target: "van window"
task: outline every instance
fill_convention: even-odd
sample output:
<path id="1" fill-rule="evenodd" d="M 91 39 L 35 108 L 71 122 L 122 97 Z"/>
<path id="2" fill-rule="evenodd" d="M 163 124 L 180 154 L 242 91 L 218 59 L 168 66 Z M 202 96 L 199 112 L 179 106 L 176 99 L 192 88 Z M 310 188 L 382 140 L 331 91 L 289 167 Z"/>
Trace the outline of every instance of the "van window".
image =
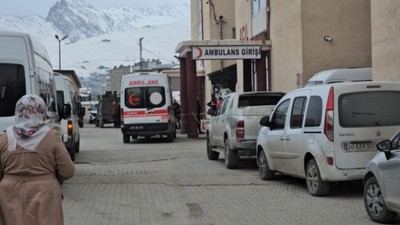
<path id="1" fill-rule="evenodd" d="M 238 107 L 255 106 L 272 105 L 276 105 L 282 97 L 283 96 L 278 96 L 268 95 L 270 96 L 262 95 L 241 95 L 239 98 L 239 102 Z"/>
<path id="2" fill-rule="evenodd" d="M 288 108 L 289 106 L 290 100 L 288 99 L 280 104 L 275 111 L 273 115 L 271 120 L 271 124 L 270 128 L 274 130 L 279 129 L 284 129 L 287 113 Z"/>
<path id="3" fill-rule="evenodd" d="M 305 127 L 316 127 L 320 126 L 321 122 L 322 112 L 322 100 L 320 96 L 311 96 L 309 102 L 307 110 L 306 115 Z"/>
<path id="4" fill-rule="evenodd" d="M 366 127 L 391 126 L 400 125 L 400 104 L 397 104 L 400 98 L 400 91 L 369 91 L 367 92 L 359 92 L 346 94 L 342 94 L 339 98 L 338 104 L 339 124 L 343 127 Z"/>
<path id="5" fill-rule="evenodd" d="M 291 115 L 290 125 L 291 129 L 301 128 L 302 126 L 304 114 L 306 99 L 306 97 L 298 97 L 294 99 L 293 107 Z"/>
<path id="6" fill-rule="evenodd" d="M 21 98 L 26 92 L 25 81 L 25 77 L 24 66 L 17 64 L 12 64 L 0 63 L 0 117 L 9 116 L 13 116 L 15 112 L 15 105 L 19 98 Z"/>
<path id="7" fill-rule="evenodd" d="M 65 105 L 64 98 L 64 92 L 62 91 L 58 91 L 56 92 L 57 96 L 58 110 L 63 109 L 64 103 Z"/>
<path id="8" fill-rule="evenodd" d="M 129 108 L 155 108 L 164 106 L 166 104 L 165 93 L 165 88 L 160 86 L 156 86 L 158 87 L 134 87 L 125 89 L 125 97 L 124 101 L 126 106 Z"/>

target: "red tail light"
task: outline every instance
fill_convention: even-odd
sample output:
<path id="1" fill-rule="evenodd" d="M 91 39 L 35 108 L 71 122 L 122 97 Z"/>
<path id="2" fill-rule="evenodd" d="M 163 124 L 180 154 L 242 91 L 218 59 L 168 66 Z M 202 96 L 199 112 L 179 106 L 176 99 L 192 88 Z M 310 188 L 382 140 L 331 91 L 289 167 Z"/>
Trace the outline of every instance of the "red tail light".
<path id="1" fill-rule="evenodd" d="M 325 115 L 324 128 L 324 133 L 327 137 L 329 140 L 333 142 L 334 138 L 334 95 L 334 90 L 332 86 L 329 91 L 326 109 Z"/>
<path id="2" fill-rule="evenodd" d="M 244 128 L 244 121 L 242 120 L 237 122 L 236 131 L 236 138 L 244 138 L 245 133 Z"/>
<path id="3" fill-rule="evenodd" d="M 73 127 L 72 121 L 68 121 L 67 128 L 68 136 L 72 136 L 73 132 L 72 133 Z"/>

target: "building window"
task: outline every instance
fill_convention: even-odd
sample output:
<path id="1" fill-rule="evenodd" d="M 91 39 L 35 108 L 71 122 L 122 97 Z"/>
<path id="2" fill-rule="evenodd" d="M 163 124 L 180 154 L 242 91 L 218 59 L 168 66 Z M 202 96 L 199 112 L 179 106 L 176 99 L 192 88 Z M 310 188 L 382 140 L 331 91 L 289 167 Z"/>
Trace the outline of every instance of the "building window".
<path id="1" fill-rule="evenodd" d="M 252 3 L 252 14 L 255 15 L 259 13 L 260 11 L 265 10 L 267 6 L 267 1 L 269 0 L 253 0 Z"/>

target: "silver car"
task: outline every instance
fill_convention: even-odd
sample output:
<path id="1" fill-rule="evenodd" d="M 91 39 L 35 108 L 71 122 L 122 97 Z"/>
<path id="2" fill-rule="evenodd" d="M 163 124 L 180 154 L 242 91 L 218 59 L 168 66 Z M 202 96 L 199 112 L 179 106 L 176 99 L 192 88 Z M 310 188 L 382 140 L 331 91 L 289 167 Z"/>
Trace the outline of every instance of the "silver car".
<path id="1" fill-rule="evenodd" d="M 380 152 L 377 153 L 369 163 L 367 167 L 367 172 L 364 178 L 364 201 L 367 213 L 373 221 L 381 223 L 388 223 L 396 221 L 397 214 L 400 214 L 400 131 L 389 140 L 385 140 L 378 143 L 377 147 Z"/>

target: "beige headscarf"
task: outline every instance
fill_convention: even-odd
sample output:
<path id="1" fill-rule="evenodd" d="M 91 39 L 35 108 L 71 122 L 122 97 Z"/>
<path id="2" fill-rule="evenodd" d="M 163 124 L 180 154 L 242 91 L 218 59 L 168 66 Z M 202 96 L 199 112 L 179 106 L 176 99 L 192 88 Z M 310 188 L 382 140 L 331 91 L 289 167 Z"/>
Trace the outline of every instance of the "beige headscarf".
<path id="1" fill-rule="evenodd" d="M 46 134 L 50 129 L 50 127 L 46 125 L 46 105 L 44 101 L 41 97 L 37 95 L 28 94 L 23 96 L 18 100 L 16 104 L 15 115 L 15 124 L 7 129 L 8 143 L 9 151 L 15 151 L 18 144 L 25 149 L 31 151 L 35 150 L 37 146 Z"/>

